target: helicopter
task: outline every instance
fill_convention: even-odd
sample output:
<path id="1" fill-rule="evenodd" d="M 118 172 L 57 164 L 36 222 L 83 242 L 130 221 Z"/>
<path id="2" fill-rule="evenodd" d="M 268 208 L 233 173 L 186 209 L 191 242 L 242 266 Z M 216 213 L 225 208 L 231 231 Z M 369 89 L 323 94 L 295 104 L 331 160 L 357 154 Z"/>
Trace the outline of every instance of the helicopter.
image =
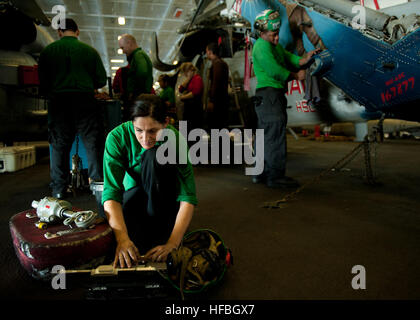
<path id="1" fill-rule="evenodd" d="M 336 122 L 351 122 L 355 124 L 356 140 L 361 141 L 368 132 L 368 121 L 380 119 L 400 119 L 399 128 L 418 130 L 420 118 L 420 111 L 417 106 L 420 98 L 420 86 L 418 82 L 420 75 L 419 55 L 420 41 L 420 1 L 409 2 L 376 10 L 348 0 L 331 1 L 319 0 L 289 0 L 217 1 L 202 0 L 198 2 L 197 7 L 178 31 L 182 36 L 169 59 L 173 63 L 165 63 L 158 56 L 158 40 L 154 34 L 151 56 L 156 69 L 178 76 L 177 69 L 183 61 L 192 61 L 199 66 L 206 87 L 209 64 L 204 55 L 206 45 L 210 42 L 219 42 L 221 49 L 221 56 L 229 65 L 235 102 L 242 111 L 244 125 L 253 127 L 255 116 L 251 99 L 255 94 L 256 79 L 252 72 L 252 44 L 258 37 L 253 28 L 253 22 L 258 14 L 266 9 L 275 9 L 280 13 L 282 24 L 279 33 L 279 43 L 289 51 L 302 56 L 317 47 L 322 52 L 315 56 L 305 81 L 292 80 L 288 84 L 287 96 L 288 128 L 326 123 L 326 129 Z M 206 108 L 206 89 L 203 104 Z M 223 11 L 232 13 L 223 16 Z M 181 75 L 176 80 L 180 81 Z"/>

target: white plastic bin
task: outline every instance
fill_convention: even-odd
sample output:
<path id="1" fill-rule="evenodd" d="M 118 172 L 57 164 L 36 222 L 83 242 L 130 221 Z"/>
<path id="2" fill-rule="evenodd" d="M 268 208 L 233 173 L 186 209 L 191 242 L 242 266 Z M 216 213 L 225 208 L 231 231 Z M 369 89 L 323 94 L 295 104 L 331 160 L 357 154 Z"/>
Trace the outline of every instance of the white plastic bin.
<path id="1" fill-rule="evenodd" d="M 11 147 L 0 147 L 0 173 L 7 172 L 14 172 L 27 167 L 34 165 L 36 161 L 36 155 L 34 146 L 15 146 Z"/>

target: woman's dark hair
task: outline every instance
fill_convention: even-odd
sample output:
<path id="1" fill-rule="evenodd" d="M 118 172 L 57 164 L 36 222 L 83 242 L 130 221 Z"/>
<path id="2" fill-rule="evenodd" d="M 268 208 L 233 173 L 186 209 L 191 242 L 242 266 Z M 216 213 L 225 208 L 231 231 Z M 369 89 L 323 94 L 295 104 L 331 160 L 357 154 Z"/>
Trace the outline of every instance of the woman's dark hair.
<path id="1" fill-rule="evenodd" d="M 152 94 L 141 94 L 133 103 L 131 109 L 130 118 L 132 121 L 139 117 L 145 117 L 149 116 L 158 122 L 164 124 L 166 121 L 167 114 L 166 113 L 166 106 L 164 102 L 157 96 Z"/>

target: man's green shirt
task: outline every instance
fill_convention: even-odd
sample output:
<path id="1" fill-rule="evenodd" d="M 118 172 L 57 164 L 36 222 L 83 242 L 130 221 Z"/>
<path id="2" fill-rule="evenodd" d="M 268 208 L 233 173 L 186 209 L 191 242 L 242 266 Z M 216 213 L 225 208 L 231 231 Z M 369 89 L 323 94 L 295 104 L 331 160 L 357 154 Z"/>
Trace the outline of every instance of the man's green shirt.
<path id="1" fill-rule="evenodd" d="M 80 92 L 93 93 L 95 89 L 100 88 L 106 85 L 107 77 L 102 61 L 97 51 L 90 46 L 80 41 L 76 37 L 66 36 L 48 45 L 41 53 L 39 61 L 39 73 L 41 90 L 47 94 L 51 94 L 67 92 Z"/>
<path id="2" fill-rule="evenodd" d="M 138 182 L 126 170 L 133 171 L 136 175 L 140 175 L 141 171 L 141 156 L 146 150 L 140 144 L 136 138 L 132 122 L 128 121 L 113 129 L 108 135 L 105 146 L 104 159 L 104 188 L 102 196 L 102 202 L 109 200 L 113 200 L 122 203 L 123 195 L 124 191 L 136 186 Z M 195 183 L 193 171 L 191 164 L 185 156 L 186 164 L 177 164 L 177 179 L 179 193 L 176 201 L 184 201 L 196 205 L 197 201 L 195 189 Z M 175 141 L 168 139 L 167 143 L 171 143 L 176 146 L 177 158 L 180 151 L 179 144 L 183 144 L 183 148 L 187 153 L 187 147 L 185 139 L 180 134 L 173 126 L 169 125 L 166 127 L 174 133 Z M 161 146 L 167 141 L 158 141 L 155 146 Z"/>
<path id="3" fill-rule="evenodd" d="M 286 88 L 287 80 L 289 77 L 291 68 L 298 68 L 300 57 L 291 53 L 286 50 L 279 44 L 275 46 L 271 43 L 261 38 L 259 38 L 255 43 L 253 48 L 252 55 L 255 74 L 257 78 L 257 84 L 256 88 L 272 87 L 275 88 Z"/>
<path id="4" fill-rule="evenodd" d="M 128 94 L 132 94 L 136 97 L 140 94 L 145 93 L 150 94 L 152 89 L 153 81 L 153 66 L 151 61 L 149 57 L 143 49 L 137 47 L 128 58 L 129 65 L 130 65 L 129 69 L 127 73 L 127 90 Z"/>

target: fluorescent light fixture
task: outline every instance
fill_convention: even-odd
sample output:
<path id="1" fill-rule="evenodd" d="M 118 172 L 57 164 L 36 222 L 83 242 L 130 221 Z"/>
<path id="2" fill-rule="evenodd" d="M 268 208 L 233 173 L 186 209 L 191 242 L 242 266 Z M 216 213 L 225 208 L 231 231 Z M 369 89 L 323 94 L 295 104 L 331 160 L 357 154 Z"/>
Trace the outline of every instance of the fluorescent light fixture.
<path id="1" fill-rule="evenodd" d="M 178 60 L 174 60 L 173 63 L 173 65 L 176 65 L 178 62 Z"/>
<path id="2" fill-rule="evenodd" d="M 115 77 L 116 73 L 112 73 L 112 77 Z"/>
<path id="3" fill-rule="evenodd" d="M 116 66 L 115 66 L 110 68 L 113 70 L 118 70 L 120 68 Z"/>
<path id="4" fill-rule="evenodd" d="M 123 16 L 119 17 L 118 16 L 118 21 L 119 25 L 125 25 L 126 21 L 125 23 L 125 17 L 121 17 Z"/>
<path id="5" fill-rule="evenodd" d="M 121 48 L 117 50 L 118 54 L 123 54 L 123 50 Z"/>
<path id="6" fill-rule="evenodd" d="M 113 63 L 124 63 L 124 60 L 122 59 L 111 59 L 110 62 Z"/>

